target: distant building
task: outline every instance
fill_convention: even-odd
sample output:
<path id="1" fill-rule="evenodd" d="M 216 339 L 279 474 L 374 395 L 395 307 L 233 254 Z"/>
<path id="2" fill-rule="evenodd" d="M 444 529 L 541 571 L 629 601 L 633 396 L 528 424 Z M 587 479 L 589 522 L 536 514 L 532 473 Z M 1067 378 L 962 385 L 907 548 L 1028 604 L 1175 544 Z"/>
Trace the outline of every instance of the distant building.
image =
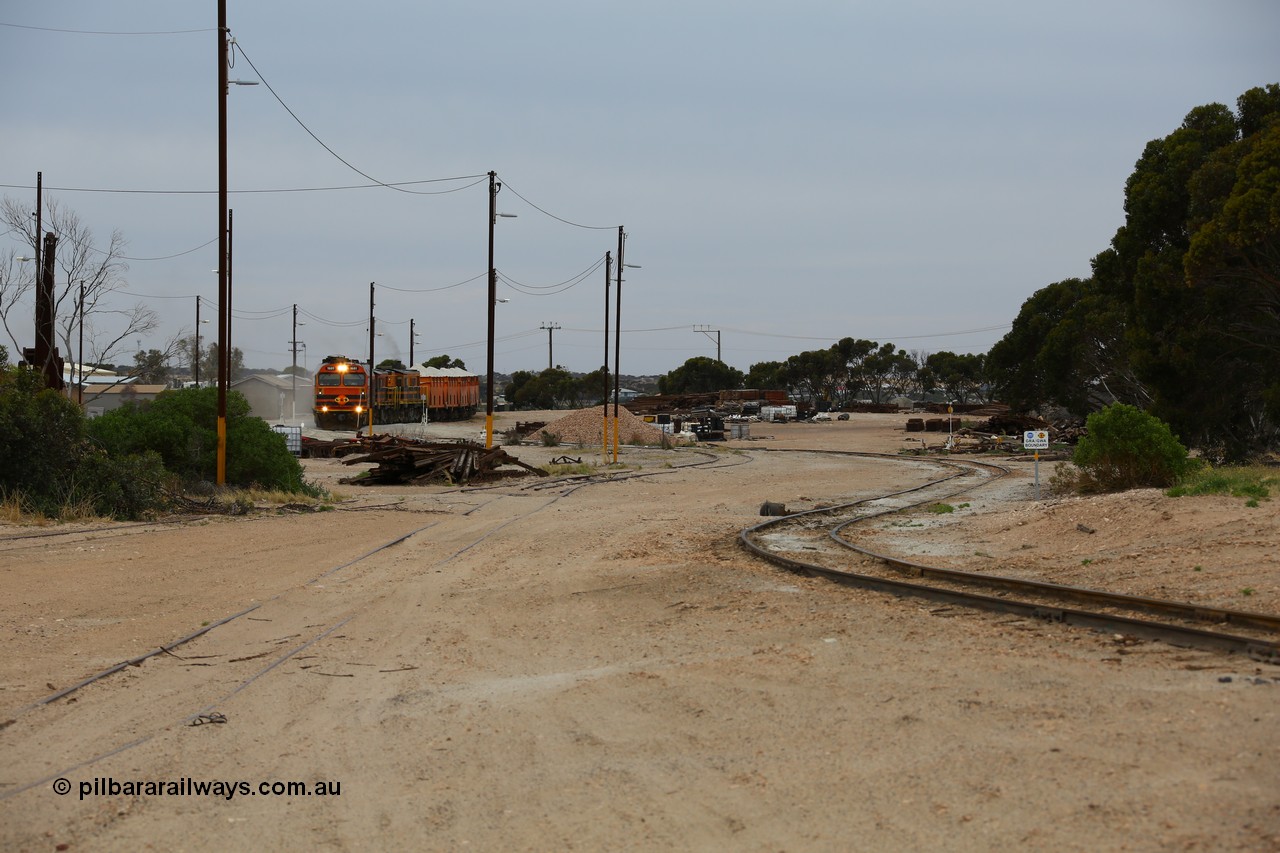
<path id="1" fill-rule="evenodd" d="M 294 397 L 295 381 L 293 377 L 264 374 L 253 374 L 233 383 L 230 387 L 242 394 L 249 403 L 251 414 L 272 423 L 291 420 L 295 414 L 295 401 Z M 296 381 L 297 399 L 297 411 L 305 414 L 310 411 L 311 382 L 299 376 Z"/>
<path id="2" fill-rule="evenodd" d="M 91 385 L 86 381 L 83 391 L 82 403 L 87 417 L 96 417 L 130 403 L 140 403 L 153 401 L 159 394 L 168 389 L 166 385 L 142 385 L 131 382 L 123 382 L 111 385 Z"/>
<path id="3" fill-rule="evenodd" d="M 63 372 L 64 382 L 69 385 L 83 384 L 84 386 L 121 384 L 135 382 L 137 377 L 122 376 L 113 371 L 88 365 L 80 365 L 68 362 L 64 365 Z"/>

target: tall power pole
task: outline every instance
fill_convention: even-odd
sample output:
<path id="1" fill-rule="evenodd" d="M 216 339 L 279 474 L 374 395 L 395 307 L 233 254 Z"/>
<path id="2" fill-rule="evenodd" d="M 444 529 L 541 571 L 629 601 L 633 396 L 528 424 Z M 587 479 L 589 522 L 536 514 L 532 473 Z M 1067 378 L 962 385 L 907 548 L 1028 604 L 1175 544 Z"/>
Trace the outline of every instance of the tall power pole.
<path id="1" fill-rule="evenodd" d="M 610 295 L 612 267 L 612 253 L 606 250 L 604 267 L 605 271 L 604 329 L 604 351 L 603 372 L 604 378 L 602 404 L 603 413 L 602 438 L 602 454 L 607 464 L 608 461 L 609 427 L 608 402 L 610 381 L 609 364 L 609 342 Z"/>
<path id="2" fill-rule="evenodd" d="M 714 332 L 717 349 L 716 361 L 722 362 L 721 353 L 721 330 L 714 330 L 708 325 L 695 325 L 694 331 L 704 333 L 709 339 Z"/>
<path id="3" fill-rule="evenodd" d="M 298 347 L 297 332 L 296 333 L 298 322 L 297 318 L 298 308 L 295 302 L 292 306 L 292 339 L 290 342 L 292 349 L 292 369 L 291 373 L 292 381 L 292 402 L 291 406 L 292 418 L 296 420 L 297 360 L 297 351 Z"/>
<path id="4" fill-rule="evenodd" d="M 217 232 L 219 236 L 218 265 L 218 308 L 219 374 L 217 378 L 216 457 L 216 485 L 223 485 L 226 481 L 226 426 L 228 377 L 223 369 L 226 362 L 222 355 L 229 342 L 227 333 L 228 297 L 228 207 L 227 118 L 228 68 L 228 31 L 226 21 L 226 0 L 218 0 L 217 17 L 218 157 L 218 186 L 219 204 Z"/>
<path id="5" fill-rule="evenodd" d="M 34 250 L 34 257 L 35 269 L 37 277 L 42 274 L 41 252 L 42 206 L 42 171 L 37 171 L 37 195 L 35 215 Z"/>
<path id="6" fill-rule="evenodd" d="M 548 370 L 554 368 L 553 349 L 553 344 L 552 337 L 554 331 L 563 328 L 558 323 L 550 322 L 544 322 L 539 328 L 548 331 Z"/>
<path id="7" fill-rule="evenodd" d="M 369 347 L 368 374 L 366 378 L 367 392 L 366 404 L 369 414 L 369 428 L 368 437 L 373 438 L 374 418 L 374 389 L 375 347 L 375 282 L 370 282 L 369 336 Z"/>
<path id="8" fill-rule="evenodd" d="M 620 374 L 620 350 L 623 270 L 625 266 L 624 259 L 624 252 L 625 236 L 624 227 L 620 225 L 618 229 L 618 238 L 616 276 L 617 287 L 616 300 L 616 320 L 614 330 L 615 353 L 614 362 L 613 448 L 613 461 L 616 465 L 618 459 L 618 429 Z"/>

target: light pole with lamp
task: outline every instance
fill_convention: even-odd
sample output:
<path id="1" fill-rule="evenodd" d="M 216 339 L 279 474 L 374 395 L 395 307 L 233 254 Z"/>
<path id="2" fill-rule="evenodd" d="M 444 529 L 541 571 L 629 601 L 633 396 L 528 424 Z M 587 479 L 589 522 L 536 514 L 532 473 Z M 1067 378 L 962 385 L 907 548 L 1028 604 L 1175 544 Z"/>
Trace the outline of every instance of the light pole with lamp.
<path id="1" fill-rule="evenodd" d="M 296 302 L 292 306 L 292 334 L 290 343 L 292 351 L 292 367 L 291 371 L 292 383 L 292 390 L 291 419 L 296 421 L 297 361 L 297 353 L 299 342 L 297 339 L 297 326 L 306 324 L 297 320 L 298 308 Z"/>
<path id="2" fill-rule="evenodd" d="M 619 226 L 618 231 L 617 295 L 616 302 L 617 318 L 615 324 L 614 395 L 614 428 L 613 461 L 616 465 L 618 459 L 619 431 L 618 419 L 619 415 L 620 380 L 620 349 L 622 285 L 623 281 L 622 272 L 624 268 L 640 269 L 639 265 L 632 265 L 624 263 L 624 256 L 625 234 L 623 226 Z"/>
<path id="3" fill-rule="evenodd" d="M 612 271 L 612 256 L 610 251 L 606 251 L 604 264 L 605 276 L 604 327 L 604 359 L 603 363 L 604 383 L 602 399 L 603 422 L 602 427 L 602 455 L 606 464 L 608 460 L 609 430 L 608 402 L 609 394 L 609 344 L 610 290 Z"/>
<path id="4" fill-rule="evenodd" d="M 370 282 L 369 340 L 369 357 L 366 384 L 367 391 L 366 400 L 366 405 L 369 415 L 369 430 L 368 437 L 372 439 L 374 422 L 373 409 L 374 377 L 375 339 L 376 335 L 375 326 L 376 321 L 374 312 L 375 306 L 374 296 L 375 290 L 375 282 Z"/>
<path id="5" fill-rule="evenodd" d="M 207 324 L 211 321 L 201 319 L 201 297 L 196 295 L 196 305 L 194 341 L 194 347 L 192 365 L 192 377 L 196 388 L 200 387 L 200 365 L 202 358 L 200 335 L 200 325 Z"/>
<path id="6" fill-rule="evenodd" d="M 77 386 L 78 402 L 83 406 L 84 395 L 83 388 L 84 366 L 84 313 L 85 285 L 82 279 L 79 284 L 78 318 L 79 334 L 79 351 L 77 361 Z"/>
<path id="7" fill-rule="evenodd" d="M 515 218 L 514 214 L 498 213 L 496 207 L 496 197 L 501 188 L 494 171 L 489 171 L 488 275 L 487 324 L 487 360 L 485 445 L 487 450 L 493 447 L 494 355 L 495 325 L 495 306 L 499 300 L 496 294 L 496 270 L 494 266 L 494 235 L 496 219 L 500 216 L 504 218 Z"/>

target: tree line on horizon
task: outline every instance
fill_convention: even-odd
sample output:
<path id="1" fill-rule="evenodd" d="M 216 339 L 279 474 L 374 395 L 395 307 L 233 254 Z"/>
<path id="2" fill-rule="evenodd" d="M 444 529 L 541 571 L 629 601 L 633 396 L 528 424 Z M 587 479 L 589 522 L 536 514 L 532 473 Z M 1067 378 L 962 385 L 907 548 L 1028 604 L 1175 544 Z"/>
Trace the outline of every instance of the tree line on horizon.
<path id="1" fill-rule="evenodd" d="M 1124 221 L 1106 247 L 1090 260 L 1091 276 L 1065 279 L 1039 288 L 1024 302 L 1008 333 L 985 354 L 907 351 L 892 344 L 844 338 L 829 347 L 754 365 L 745 373 L 709 357 L 695 357 L 657 379 L 657 392 L 679 393 L 747 388 L 786 389 L 802 398 L 837 406 L 856 400 L 937 394 L 958 402 L 998 399 L 1019 412 L 1061 407 L 1081 418 L 1115 402 L 1133 405 L 1165 421 L 1190 446 L 1214 461 L 1238 461 L 1280 451 L 1280 83 L 1246 90 L 1232 109 L 1218 102 L 1193 108 L 1171 134 L 1147 143 L 1124 187 Z M 123 238 L 115 231 L 106 250 L 92 251 L 93 235 L 73 212 L 50 202 L 48 220 L 63 240 L 61 281 L 87 281 L 84 299 L 67 283 L 57 293 L 60 344 L 70 353 L 76 318 L 93 332 L 93 316 L 106 310 L 98 301 L 124 286 Z M 543 371 L 517 371 L 503 381 L 508 400 L 519 406 L 544 408 L 607 399 L 611 388 L 605 368 L 577 375 L 557 366 Z M 214 375 L 213 355 L 190 336 L 169 341 L 163 349 L 137 352 L 130 373 L 155 382 L 170 374 L 170 363 L 200 361 L 202 374 Z M 13 250 L 0 259 L 0 320 L 7 331 L 10 311 L 32 285 Z M 32 229 L 23 205 L 7 197 L 0 206 L 0 221 L 24 234 Z M 128 336 L 154 328 L 155 314 L 139 304 L 128 314 Z M 94 346 L 88 361 L 105 364 L 128 338 L 119 333 Z M 443 355 L 423 363 L 462 364 Z M 82 313 L 65 309 L 82 300 Z"/>
<path id="2" fill-rule="evenodd" d="M 752 366 L 746 375 L 710 358 L 692 359 L 659 380 L 666 392 L 743 387 L 783 387 L 839 405 L 841 396 L 917 395 L 936 391 L 959 402 L 998 399 L 1021 413 L 1060 407 L 1081 418 L 1118 402 L 1152 413 L 1211 462 L 1241 462 L 1280 452 L 1280 83 L 1251 88 L 1237 99 L 1235 111 L 1217 102 L 1192 109 L 1176 130 L 1147 144 L 1124 188 L 1125 220 L 1107 247 L 1091 260 L 1092 276 L 1049 283 L 1024 302 L 1008 333 L 985 354 L 905 352 L 890 345 L 845 338 L 830 347 Z"/>

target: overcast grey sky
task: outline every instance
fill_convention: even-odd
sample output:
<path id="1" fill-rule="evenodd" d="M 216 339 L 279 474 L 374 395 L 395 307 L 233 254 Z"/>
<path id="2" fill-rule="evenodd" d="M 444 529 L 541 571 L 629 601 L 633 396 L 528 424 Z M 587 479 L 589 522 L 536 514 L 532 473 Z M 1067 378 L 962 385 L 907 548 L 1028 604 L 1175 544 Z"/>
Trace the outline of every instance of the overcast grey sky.
<path id="1" fill-rule="evenodd" d="M 323 144 L 360 171 L 386 183 L 474 177 L 413 187 L 267 193 L 250 191 L 369 185 L 301 128 L 266 86 L 232 87 L 229 97 L 230 206 L 234 212 L 235 344 L 254 368 L 288 365 L 292 303 L 300 306 L 309 367 L 331 352 L 368 357 L 369 282 L 376 282 L 377 357 L 407 356 L 410 317 L 420 335 L 415 357 L 447 353 L 485 370 L 488 170 L 504 181 L 495 236 L 500 276 L 495 368 L 505 373 L 547 365 L 547 322 L 556 323 L 554 361 L 577 372 L 603 363 L 604 272 L 570 283 L 616 248 L 618 224 L 628 233 L 623 296 L 622 373 L 664 373 L 717 346 L 694 326 L 719 330 L 724 361 L 742 370 L 852 336 L 928 351 L 984 352 L 1003 335 L 1025 299 L 1049 282 L 1089 274 L 1089 262 L 1123 222 L 1123 185 L 1148 140 L 1168 135 L 1195 105 L 1234 102 L 1249 87 L 1280 81 L 1280 2 L 1252 0 L 881 2 L 654 0 L 646 3 L 376 0 L 365 3 L 228 1 L 228 24 L 240 47 L 232 79 L 263 79 Z M 147 348 L 191 330 L 197 293 L 217 307 L 217 169 L 216 2 L 62 0 L 24 3 L 0 4 L 0 63 L 6 78 L 0 179 L 4 194 L 34 202 L 35 175 L 42 171 L 46 193 L 77 211 L 102 242 L 119 228 L 132 258 L 178 258 L 131 261 L 122 306 L 144 297 L 163 317 Z M 28 249 L 9 233 L 0 249 Z M 89 193 L 70 188 L 150 192 Z"/>

